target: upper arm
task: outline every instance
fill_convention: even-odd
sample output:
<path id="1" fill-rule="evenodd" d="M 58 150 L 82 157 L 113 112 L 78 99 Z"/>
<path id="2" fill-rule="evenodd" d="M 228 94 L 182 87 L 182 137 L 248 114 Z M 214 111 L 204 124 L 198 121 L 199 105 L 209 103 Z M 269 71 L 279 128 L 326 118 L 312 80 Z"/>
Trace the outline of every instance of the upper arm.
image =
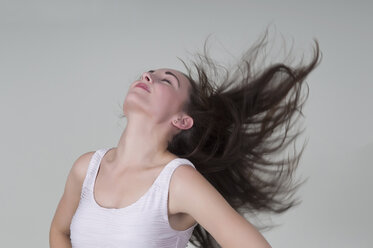
<path id="1" fill-rule="evenodd" d="M 94 152 L 87 152 L 79 157 L 74 163 L 69 172 L 65 185 L 64 192 L 60 200 L 58 205 L 53 219 L 51 224 L 51 228 L 55 228 L 57 230 L 66 234 L 66 235 L 70 235 L 70 228 L 71 220 L 78 206 L 80 200 L 80 196 L 85 176 L 88 168 L 89 162 Z"/>
<path id="2" fill-rule="evenodd" d="M 221 246 L 233 248 L 237 247 L 267 248 L 271 247 L 269 244 L 256 228 L 237 212 L 213 186 L 196 170 L 189 166 L 180 166 L 174 171 L 175 183 L 175 200 L 178 211 L 186 213 L 192 216 L 204 229 L 208 231 Z"/>

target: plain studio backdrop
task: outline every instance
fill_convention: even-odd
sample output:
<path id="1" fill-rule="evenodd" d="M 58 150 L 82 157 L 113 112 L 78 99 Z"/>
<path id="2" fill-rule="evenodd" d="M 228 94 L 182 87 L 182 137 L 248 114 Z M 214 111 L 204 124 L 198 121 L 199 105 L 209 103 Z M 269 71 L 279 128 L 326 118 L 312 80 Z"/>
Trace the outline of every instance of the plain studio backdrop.
<path id="1" fill-rule="evenodd" d="M 373 128 L 372 43 L 373 4 L 369 1 L 177 1 L 39 1 L 0 0 L 0 53 L 1 167 L 0 182 L 1 204 L 0 219 L 1 247 L 48 247 L 49 228 L 59 200 L 62 195 L 68 173 L 74 161 L 83 153 L 116 145 L 125 125 L 125 119 L 120 119 L 121 109 L 129 85 L 146 70 L 165 67 L 184 69 L 177 57 L 189 60 L 190 54 L 202 50 L 204 40 L 211 34 L 211 53 L 217 61 L 231 63 L 260 36 L 269 24 L 273 49 L 268 60 L 281 59 L 285 45 L 288 50 L 293 46 L 292 55 L 298 61 L 303 54 L 307 63 L 313 52 L 313 38 L 318 39 L 323 56 L 321 64 L 305 79 L 310 87 L 309 97 L 303 109 L 302 125 L 306 130 L 297 140 L 298 148 L 308 139 L 296 176 L 309 179 L 295 195 L 303 200 L 300 205 L 279 216 L 263 216 L 263 221 L 272 220 L 278 227 L 262 233 L 273 247 L 302 248 L 329 247 L 371 247 L 373 242 L 372 229 L 372 180 Z"/>

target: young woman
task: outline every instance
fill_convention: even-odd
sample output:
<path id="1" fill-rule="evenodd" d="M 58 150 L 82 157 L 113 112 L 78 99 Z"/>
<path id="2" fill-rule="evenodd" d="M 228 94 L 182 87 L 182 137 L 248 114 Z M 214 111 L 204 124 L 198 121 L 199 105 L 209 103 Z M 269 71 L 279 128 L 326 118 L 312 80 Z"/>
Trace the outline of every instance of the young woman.
<path id="1" fill-rule="evenodd" d="M 244 54 L 240 63 L 235 66 L 233 71 L 219 66 L 211 60 L 206 51 L 193 65 L 198 75 L 193 77 L 192 69 L 185 64 L 187 73 L 167 68 L 154 69 L 146 72 L 130 86 L 123 105 L 123 116 L 127 118 L 127 124 L 116 147 L 104 148 L 81 155 L 71 168 L 65 187 L 50 228 L 50 247 L 75 247 L 79 248 L 106 247 L 186 247 L 189 239 L 195 247 L 259 248 L 271 247 L 255 226 L 242 216 L 246 213 L 269 211 L 280 213 L 299 203 L 289 197 L 300 186 L 291 182 L 301 154 L 289 160 L 272 161 L 264 157 L 284 149 L 300 132 L 285 143 L 294 113 L 301 110 L 299 102 L 302 85 L 306 77 L 318 64 L 320 54 L 317 40 L 314 59 L 306 66 L 301 65 L 294 67 L 279 63 L 252 73 L 253 63 L 264 43 L 266 36 Z"/>

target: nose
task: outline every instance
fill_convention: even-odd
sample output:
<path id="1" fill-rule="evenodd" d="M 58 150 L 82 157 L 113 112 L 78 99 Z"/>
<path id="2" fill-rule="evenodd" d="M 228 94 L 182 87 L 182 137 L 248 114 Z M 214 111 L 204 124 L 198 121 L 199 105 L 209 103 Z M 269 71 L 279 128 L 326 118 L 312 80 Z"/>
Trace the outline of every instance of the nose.
<path id="1" fill-rule="evenodd" d="M 151 82 L 152 84 L 153 81 L 151 76 L 149 72 L 144 72 L 142 75 L 142 80 L 144 80 L 148 82 Z"/>

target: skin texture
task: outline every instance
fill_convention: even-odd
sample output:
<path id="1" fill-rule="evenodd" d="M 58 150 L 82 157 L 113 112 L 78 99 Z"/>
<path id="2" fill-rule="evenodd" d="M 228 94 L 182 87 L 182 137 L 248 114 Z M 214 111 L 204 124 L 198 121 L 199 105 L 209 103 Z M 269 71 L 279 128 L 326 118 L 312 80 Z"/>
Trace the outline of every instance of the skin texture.
<path id="1" fill-rule="evenodd" d="M 193 127 L 193 119 L 181 110 L 183 103 L 187 100 L 190 84 L 188 80 L 183 74 L 176 70 L 165 68 L 143 73 L 139 80 L 133 82 L 129 89 L 123 105 L 123 111 L 127 118 L 127 125 L 120 138 L 117 146 L 106 153 L 102 160 L 96 180 L 94 192 L 95 199 L 101 206 L 119 208 L 127 206 L 139 199 L 147 190 L 158 175 L 165 164 L 177 156 L 167 151 L 167 143 L 177 132 Z M 197 222 L 211 234 L 222 247 L 242 247 L 269 248 L 270 246 L 259 232 L 245 219 L 235 211 L 214 187 L 195 169 L 187 165 L 181 165 L 176 169 L 171 177 L 169 195 L 169 220 L 171 227 L 177 230 L 185 230 Z M 75 162 L 71 169 L 66 182 L 64 193 L 58 206 L 50 228 L 50 244 L 51 248 L 62 247 L 72 247 L 69 240 L 71 220 L 78 206 L 83 182 L 86 174 L 89 162 L 94 152 L 88 152 L 79 157 Z M 150 92 L 135 86 L 141 82 L 148 86 Z M 176 78 L 165 72 L 171 72 L 178 78 L 179 86 Z"/>

